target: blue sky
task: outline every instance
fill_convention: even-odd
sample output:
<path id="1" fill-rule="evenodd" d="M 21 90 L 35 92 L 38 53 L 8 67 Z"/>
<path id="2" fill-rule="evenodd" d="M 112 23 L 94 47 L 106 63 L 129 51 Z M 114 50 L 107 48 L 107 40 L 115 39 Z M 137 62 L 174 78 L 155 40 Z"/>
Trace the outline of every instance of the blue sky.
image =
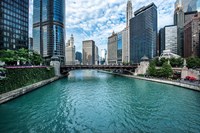
<path id="1" fill-rule="evenodd" d="M 66 28 L 66 41 L 68 40 L 71 34 L 73 34 L 75 42 L 76 50 L 82 52 L 82 41 L 90 39 L 94 40 L 99 49 L 107 49 L 107 40 L 108 36 L 110 36 L 113 31 L 118 32 L 124 29 L 126 24 L 125 16 L 126 12 L 126 8 L 127 0 L 66 0 L 66 20 L 65 24 Z M 132 0 L 133 8 L 133 12 L 138 9 L 151 3 L 154 2 L 158 8 L 158 27 L 159 29 L 165 26 L 165 25 L 169 25 L 173 24 L 174 4 L 176 0 Z M 30 14 L 32 14 L 32 3 L 30 9 Z M 32 35 L 31 33 L 30 31 L 30 35 Z"/>

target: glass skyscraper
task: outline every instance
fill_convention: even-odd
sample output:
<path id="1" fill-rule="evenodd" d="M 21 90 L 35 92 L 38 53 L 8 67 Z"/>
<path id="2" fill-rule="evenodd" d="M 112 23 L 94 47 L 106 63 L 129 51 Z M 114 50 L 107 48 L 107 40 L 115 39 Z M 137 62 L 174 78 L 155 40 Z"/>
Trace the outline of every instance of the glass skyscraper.
<path id="1" fill-rule="evenodd" d="M 60 61 L 64 63 L 64 12 L 65 0 L 34 0 L 33 5 L 33 50 L 37 52 L 43 56 L 41 57 L 43 57 L 48 60 L 49 59 L 53 56 L 55 56 L 59 57 Z"/>
<path id="2" fill-rule="evenodd" d="M 118 64 L 122 63 L 122 32 L 119 32 L 117 35 L 117 62 Z"/>
<path id="3" fill-rule="evenodd" d="M 29 14 L 29 0 L 0 0 L 0 49 L 13 49 L 28 48 L 28 32 Z"/>
<path id="4" fill-rule="evenodd" d="M 140 8 L 139 10 L 135 11 L 135 17 L 130 20 L 130 59 L 131 63 L 139 63 L 141 58 L 144 56 L 146 56 L 150 59 L 151 59 L 156 56 L 157 30 L 157 8 L 155 4 L 153 3 L 145 7 Z"/>

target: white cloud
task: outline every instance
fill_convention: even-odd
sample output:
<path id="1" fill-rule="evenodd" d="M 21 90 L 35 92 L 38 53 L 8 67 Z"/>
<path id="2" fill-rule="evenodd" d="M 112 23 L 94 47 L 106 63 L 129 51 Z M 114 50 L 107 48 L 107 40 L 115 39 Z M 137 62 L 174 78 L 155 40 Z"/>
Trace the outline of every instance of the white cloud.
<path id="1" fill-rule="evenodd" d="M 82 51 L 82 41 L 86 39 L 93 39 L 96 43 L 100 50 L 102 48 L 107 48 L 107 40 L 108 36 L 110 36 L 113 31 L 118 32 L 122 30 L 125 26 L 125 22 L 126 22 L 125 18 L 126 10 L 126 1 L 122 0 L 110 0 L 106 1 L 98 0 L 93 1 L 89 0 L 67 0 L 66 11 L 67 11 L 66 18 L 66 35 L 68 39 L 72 33 L 75 37 L 75 44 L 77 47 L 77 51 Z M 173 18 L 174 6 L 175 0 L 134 0 L 133 2 L 132 0 L 133 7 L 133 11 L 135 11 L 143 6 L 145 6 L 153 2 L 157 5 L 158 9 L 158 27 L 159 29 L 165 26 L 165 25 L 169 25 L 173 24 Z"/>
<path id="2" fill-rule="evenodd" d="M 75 40 L 75 44 L 78 51 L 82 51 L 82 41 L 86 39 L 92 39 L 97 43 L 95 44 L 99 47 L 99 51 L 102 48 L 107 48 L 107 40 L 108 36 L 110 36 L 113 31 L 118 32 L 124 28 L 126 22 L 125 18 L 126 12 L 126 5 L 127 0 L 71 0 L 66 0 L 66 20 L 65 24 L 66 28 L 66 39 L 68 39 L 72 33 L 73 35 L 74 33 Z M 158 30 L 166 25 L 170 25 L 173 24 L 173 20 L 174 4 L 176 0 L 132 0 L 133 8 L 133 12 L 140 8 L 149 4 L 153 2 L 157 5 L 158 9 Z"/>

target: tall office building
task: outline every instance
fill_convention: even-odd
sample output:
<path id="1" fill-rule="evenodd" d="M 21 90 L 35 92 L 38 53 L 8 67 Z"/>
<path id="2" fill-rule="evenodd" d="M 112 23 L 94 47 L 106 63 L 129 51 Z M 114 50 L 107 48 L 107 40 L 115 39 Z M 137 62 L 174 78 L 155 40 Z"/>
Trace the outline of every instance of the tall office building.
<path id="1" fill-rule="evenodd" d="M 95 42 L 92 40 L 85 40 L 87 41 L 83 41 L 82 46 L 83 44 L 82 59 L 83 65 L 94 65 L 95 63 Z"/>
<path id="2" fill-rule="evenodd" d="M 184 29 L 184 57 L 186 58 L 192 56 L 196 56 L 200 57 L 200 24 L 199 26 L 200 22 L 200 13 L 197 13 L 191 20 L 186 23 L 185 22 Z"/>
<path id="3" fill-rule="evenodd" d="M 165 51 L 165 32 L 164 28 L 161 28 L 159 31 L 159 57 L 163 51 L 164 49 Z"/>
<path id="4" fill-rule="evenodd" d="M 145 55 L 146 56 L 150 59 L 151 59 L 156 56 L 156 52 L 157 32 L 157 8 L 155 4 L 153 3 L 149 5 L 141 8 L 139 10 L 135 11 L 135 17 L 130 20 L 130 59 L 131 63 L 139 63 L 141 58 Z"/>
<path id="5" fill-rule="evenodd" d="M 106 49 L 101 49 L 101 55 L 100 64 L 102 65 L 106 63 L 107 57 L 107 53 Z"/>
<path id="6" fill-rule="evenodd" d="M 72 34 L 66 45 L 65 50 L 65 64 L 68 65 L 74 65 L 75 63 L 75 53 L 74 38 Z"/>
<path id="7" fill-rule="evenodd" d="M 161 45 L 162 43 L 161 47 L 160 45 L 161 49 L 160 53 L 163 53 L 163 50 L 171 50 L 169 51 L 175 54 L 177 54 L 177 50 L 178 52 L 177 47 L 177 26 L 173 25 L 169 25 L 171 26 L 166 26 L 162 29 L 160 31 L 161 39 L 160 37 L 161 41 Z"/>
<path id="8" fill-rule="evenodd" d="M 176 0 L 175 4 L 175 8 L 176 8 L 181 5 L 182 5 L 183 9 L 184 12 L 188 12 L 197 11 L 198 5 L 198 1 L 200 0 Z"/>
<path id="9" fill-rule="evenodd" d="M 132 17 L 132 4 L 131 0 L 128 0 L 126 10 L 126 27 L 129 27 L 129 22 Z"/>
<path id="10" fill-rule="evenodd" d="M 186 22 L 191 21 L 194 16 L 194 15 L 198 13 L 197 11 L 191 11 L 193 12 L 188 12 L 184 13 L 184 23 L 188 23 Z"/>
<path id="11" fill-rule="evenodd" d="M 123 54 L 126 59 L 127 57 L 127 61 L 124 62 L 130 62 L 130 19 L 133 17 L 132 4 L 131 0 L 128 0 L 126 10 L 126 27 L 123 32 L 122 34 L 123 34 L 122 38 L 123 37 L 122 41 L 123 39 L 123 47 L 127 49 L 124 50 L 125 53 Z"/>
<path id="12" fill-rule="evenodd" d="M 64 10 L 65 0 L 34 0 L 33 5 L 33 50 L 39 53 L 44 58 L 48 60 L 53 56 L 58 56 L 62 64 L 63 62 L 64 64 Z"/>
<path id="13" fill-rule="evenodd" d="M 75 55 L 75 59 L 79 61 L 80 65 L 82 62 L 82 53 L 77 51 Z"/>
<path id="14" fill-rule="evenodd" d="M 99 63 L 99 57 L 98 48 L 95 44 L 95 65 L 98 65 Z"/>
<path id="15" fill-rule="evenodd" d="M 129 52 L 130 46 L 128 44 L 129 41 L 127 41 L 131 39 L 128 39 L 128 32 L 129 34 L 128 30 L 130 29 L 126 28 L 123 30 L 122 31 L 122 62 L 124 62 L 128 63 L 129 61 L 129 54 L 130 56 Z"/>
<path id="16" fill-rule="evenodd" d="M 177 25 L 177 46 L 178 50 L 177 54 L 181 56 L 183 56 L 183 47 L 184 41 L 183 43 L 184 39 L 183 31 L 184 25 L 184 14 L 183 7 L 182 3 L 176 2 L 175 5 L 174 20 L 174 25 Z"/>
<path id="17" fill-rule="evenodd" d="M 117 62 L 118 64 L 122 64 L 122 32 L 118 32 L 120 33 L 117 33 Z"/>
<path id="18" fill-rule="evenodd" d="M 117 64 L 117 45 L 118 41 L 117 43 L 118 39 L 116 38 L 118 38 L 117 34 L 113 32 L 111 36 L 109 37 L 108 38 L 108 57 L 107 58 L 108 64 Z"/>
<path id="19" fill-rule="evenodd" d="M 29 0 L 0 0 L 0 49 L 17 49 L 24 48 L 28 49 L 28 44 L 29 40 L 28 36 L 29 12 Z"/>

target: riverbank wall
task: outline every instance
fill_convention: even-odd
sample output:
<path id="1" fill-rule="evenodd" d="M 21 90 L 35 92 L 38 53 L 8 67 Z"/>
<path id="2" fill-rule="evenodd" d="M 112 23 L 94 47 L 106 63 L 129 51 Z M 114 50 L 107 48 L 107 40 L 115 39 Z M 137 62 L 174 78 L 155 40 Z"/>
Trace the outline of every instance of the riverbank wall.
<path id="1" fill-rule="evenodd" d="M 151 78 L 142 77 L 138 76 L 129 75 L 119 74 L 106 71 L 98 71 L 101 72 L 107 73 L 111 74 L 125 77 L 138 79 L 140 80 L 144 80 L 148 81 L 161 83 L 166 84 L 172 85 L 184 88 L 189 89 L 196 91 L 200 91 L 200 86 L 191 85 L 189 84 L 183 83 L 176 81 L 163 80 Z"/>
<path id="2" fill-rule="evenodd" d="M 41 87 L 51 83 L 63 77 L 59 76 L 55 76 L 55 77 L 45 80 L 29 85 L 15 90 L 10 91 L 6 93 L 0 94 L 0 104 L 7 102 L 18 97 L 30 92 L 35 90 Z"/>

